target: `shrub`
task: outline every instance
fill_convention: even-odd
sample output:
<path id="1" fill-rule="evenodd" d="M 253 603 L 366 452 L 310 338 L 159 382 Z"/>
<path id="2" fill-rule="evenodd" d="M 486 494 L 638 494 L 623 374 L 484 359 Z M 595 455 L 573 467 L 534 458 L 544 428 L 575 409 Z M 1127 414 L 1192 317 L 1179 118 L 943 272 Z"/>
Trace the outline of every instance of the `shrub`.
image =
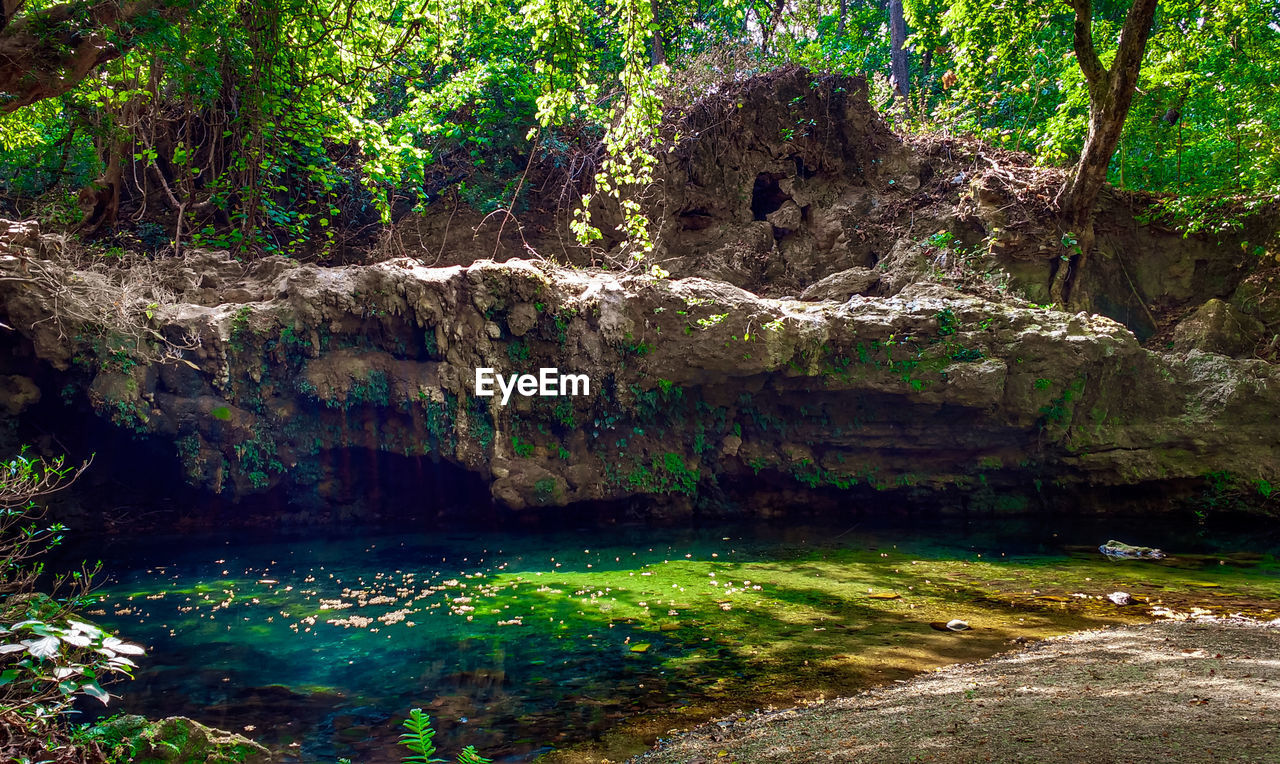
<path id="1" fill-rule="evenodd" d="M 90 696 L 106 704 L 110 697 L 100 682 L 113 675 L 130 675 L 135 665 L 129 656 L 142 655 L 143 648 L 122 641 L 99 628 L 76 617 L 77 610 L 92 600 L 89 595 L 90 581 L 97 568 L 56 575 L 48 591 L 38 591 L 37 586 L 45 569 L 38 557 L 61 542 L 65 528 L 57 523 L 41 527 L 42 512 L 35 500 L 69 486 L 90 463 L 70 468 L 61 457 L 50 461 L 28 456 L 25 447 L 16 457 L 0 464 L 0 707 L 5 710 L 5 721 L 37 735 L 44 732 L 49 723 L 68 710 L 76 696 Z"/>

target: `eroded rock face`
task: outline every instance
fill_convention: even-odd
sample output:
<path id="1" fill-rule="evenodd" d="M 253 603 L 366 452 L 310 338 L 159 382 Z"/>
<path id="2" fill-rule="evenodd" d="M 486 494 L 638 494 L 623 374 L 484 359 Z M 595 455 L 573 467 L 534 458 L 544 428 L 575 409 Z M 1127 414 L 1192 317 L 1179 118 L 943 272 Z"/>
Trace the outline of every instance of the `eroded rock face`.
<path id="1" fill-rule="evenodd" d="M 892 230 L 905 208 L 903 204 L 934 172 L 932 166 L 902 144 L 868 102 L 866 82 L 857 78 L 812 74 L 800 68 L 778 70 L 741 84 L 727 85 L 696 104 L 673 123 L 672 131 L 681 137 L 664 155 L 659 171 L 664 192 L 650 212 L 659 225 L 659 257 L 674 276 L 698 276 L 731 283 L 761 294 L 794 294 L 833 272 L 874 265 L 904 232 Z"/>
<path id="2" fill-rule="evenodd" d="M 1272 365 L 1206 353 L 1161 354 L 1142 349 L 1130 331 L 1107 318 L 983 300 L 935 284 L 913 283 L 893 297 L 844 296 L 818 302 L 762 298 L 726 283 L 694 278 L 658 281 L 516 261 L 429 270 L 406 260 L 362 267 L 324 268 L 281 261 L 263 263 L 237 287 L 264 299 L 230 304 L 185 275 L 197 262 L 210 273 L 231 265 L 226 255 L 203 253 L 161 266 L 180 299 L 154 318 L 160 335 L 191 338 L 196 347 L 162 363 L 128 364 L 111 355 L 96 359 L 87 389 L 96 412 L 124 427 L 172 440 L 189 480 L 216 493 L 242 497 L 282 484 L 323 493 L 343 478 L 325 455 L 339 449 L 369 450 L 448 461 L 482 478 L 499 506 L 522 509 L 650 495 L 691 505 L 763 479 L 797 490 L 883 491 L 916 498 L 959 488 L 971 505 L 1014 510 L 1065 487 L 1170 483 L 1221 469 L 1252 480 L 1277 474 L 1280 419 L 1280 375 Z M 587 376 L 591 392 L 576 397 L 476 396 L 476 368 L 506 375 L 545 368 Z M 42 304 L 30 296 L 7 305 L 14 326 L 31 326 Z M 69 351 L 32 332 L 35 352 L 55 362 Z"/>

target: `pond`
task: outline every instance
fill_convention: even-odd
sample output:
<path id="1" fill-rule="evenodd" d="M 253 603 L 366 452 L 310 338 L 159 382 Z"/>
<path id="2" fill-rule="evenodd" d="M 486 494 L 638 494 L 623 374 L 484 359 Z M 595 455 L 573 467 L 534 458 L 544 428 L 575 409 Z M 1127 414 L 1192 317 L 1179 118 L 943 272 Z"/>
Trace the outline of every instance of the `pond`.
<path id="1" fill-rule="evenodd" d="M 344 530 L 297 535 L 116 539 L 93 549 L 107 569 L 95 620 L 149 649 L 135 680 L 114 685 L 112 709 L 158 716 L 181 714 L 252 737 L 298 762 L 330 762 L 344 756 L 366 764 L 399 761 L 399 723 L 414 706 L 432 715 L 441 753 L 450 758 L 468 743 L 500 761 L 526 761 L 556 748 L 558 761 L 620 759 L 644 748 L 655 737 L 725 712 L 834 697 L 942 664 L 985 657 L 1022 641 L 1112 623 L 1147 619 L 1151 610 L 1237 612 L 1273 617 L 1280 608 L 1280 569 L 1275 538 L 1160 530 L 1151 522 L 1127 532 L 1041 521 L 1018 524 L 929 519 L 910 527 L 753 525 L 690 529 L 617 528 L 550 532 L 364 532 Z M 1113 536 L 1130 543 L 1161 545 L 1171 555 L 1163 561 L 1110 561 L 1095 548 Z M 1132 593 L 1139 604 L 1122 609 L 1103 598 L 1116 589 Z M 958 617 L 974 628 L 960 633 L 937 628 Z"/>

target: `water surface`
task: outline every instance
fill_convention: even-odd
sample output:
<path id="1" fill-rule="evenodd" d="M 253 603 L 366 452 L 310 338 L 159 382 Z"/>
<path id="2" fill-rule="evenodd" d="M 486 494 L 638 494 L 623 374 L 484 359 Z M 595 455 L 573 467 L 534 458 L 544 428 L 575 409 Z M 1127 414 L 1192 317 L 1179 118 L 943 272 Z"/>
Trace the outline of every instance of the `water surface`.
<path id="1" fill-rule="evenodd" d="M 96 620 L 150 649 L 136 680 L 116 685 L 114 709 L 158 715 L 182 714 L 251 736 L 306 763 L 345 757 L 370 764 L 399 761 L 398 724 L 411 707 L 423 707 L 436 721 L 438 746 L 450 757 L 469 742 L 499 760 L 525 761 L 547 750 L 595 740 L 590 755 L 624 756 L 672 726 L 685 726 L 715 713 L 842 694 L 939 664 L 980 657 L 1008 647 L 1008 642 L 1145 617 L 1152 608 L 1238 610 L 1264 615 L 1280 597 L 1274 538 L 1153 531 L 1150 523 L 1121 536 L 1123 541 L 1164 546 L 1172 557 L 1160 562 L 1110 562 L 1095 551 L 1116 528 L 1057 528 L 1043 521 L 1016 525 L 933 520 L 910 528 L 749 526 L 675 530 L 634 528 L 546 533 L 367 533 L 344 531 L 269 537 L 233 536 L 112 541 L 99 551 L 109 573 Z M 1122 610 L 1099 598 L 1117 588 L 1135 593 L 1144 604 Z M 976 627 L 959 635 L 932 626 L 955 617 Z"/>

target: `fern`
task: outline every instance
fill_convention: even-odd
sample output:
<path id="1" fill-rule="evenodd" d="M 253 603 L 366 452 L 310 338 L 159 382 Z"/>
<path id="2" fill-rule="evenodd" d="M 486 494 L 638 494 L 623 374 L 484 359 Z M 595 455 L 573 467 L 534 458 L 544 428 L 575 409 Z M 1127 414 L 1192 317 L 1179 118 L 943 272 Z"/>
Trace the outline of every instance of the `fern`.
<path id="1" fill-rule="evenodd" d="M 431 726 L 429 717 L 419 708 L 415 708 L 410 711 L 409 718 L 405 719 L 403 726 L 407 731 L 400 736 L 400 743 L 409 749 L 413 753 L 402 759 L 403 764 L 432 764 L 445 761 L 431 756 L 437 751 L 432 741 L 435 731 Z"/>
<path id="2" fill-rule="evenodd" d="M 446 760 L 430 757 L 437 751 L 432 741 L 435 732 L 431 725 L 429 716 L 423 713 L 418 707 L 410 711 L 410 716 L 402 723 L 407 732 L 401 734 L 400 743 L 410 750 L 412 754 L 402 759 L 403 764 L 444 764 Z M 474 747 L 469 745 L 456 757 L 456 764 L 491 764 L 492 760 L 481 756 Z"/>
<path id="3" fill-rule="evenodd" d="M 456 760 L 456 764 L 491 764 L 492 760 L 481 756 L 474 747 L 469 745 L 459 753 Z"/>

